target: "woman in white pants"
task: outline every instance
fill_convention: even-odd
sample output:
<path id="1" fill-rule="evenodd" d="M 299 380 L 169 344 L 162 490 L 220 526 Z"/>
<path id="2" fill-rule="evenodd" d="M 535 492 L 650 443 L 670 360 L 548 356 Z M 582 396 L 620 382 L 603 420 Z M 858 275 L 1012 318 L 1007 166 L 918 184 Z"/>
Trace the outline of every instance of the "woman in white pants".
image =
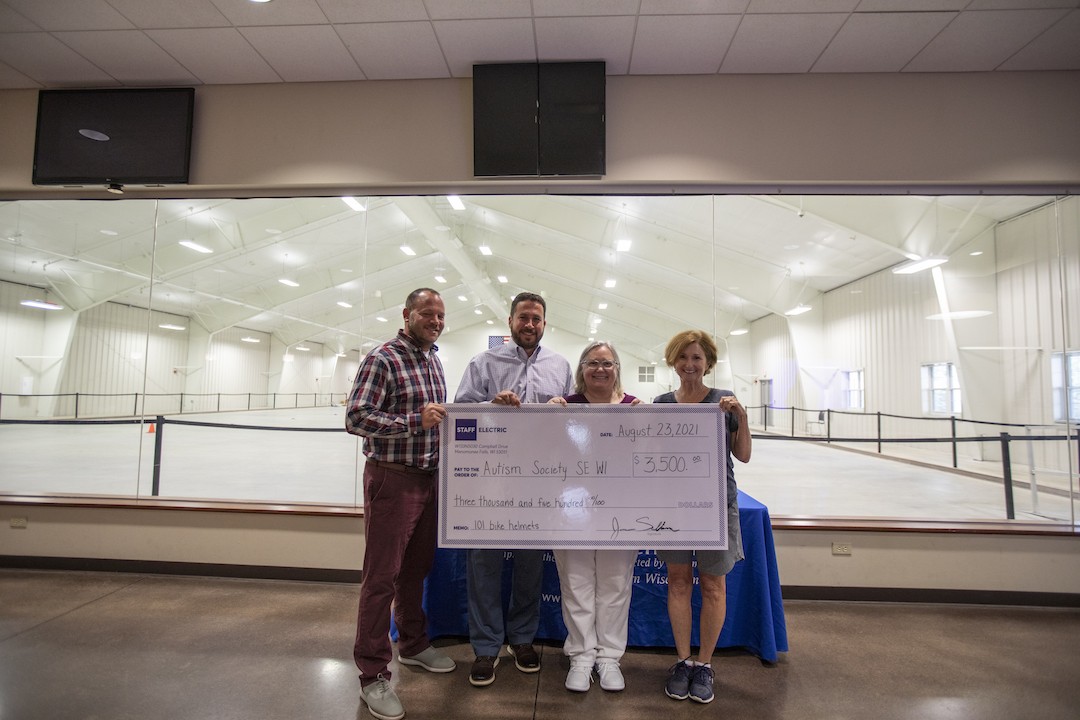
<path id="1" fill-rule="evenodd" d="M 587 550 L 554 550 L 561 588 L 563 620 L 568 632 L 563 648 L 571 663 L 565 683 L 567 690 L 584 693 L 590 689 L 595 668 L 602 690 L 621 691 L 626 686 L 619 665 L 627 644 L 628 621 L 634 572 L 638 551 L 621 549 Z M 593 342 L 584 349 L 575 372 L 575 392 L 563 398 L 554 398 L 549 402 L 563 405 L 589 403 L 639 404 L 641 400 L 622 392 L 618 354 L 608 342 Z"/>

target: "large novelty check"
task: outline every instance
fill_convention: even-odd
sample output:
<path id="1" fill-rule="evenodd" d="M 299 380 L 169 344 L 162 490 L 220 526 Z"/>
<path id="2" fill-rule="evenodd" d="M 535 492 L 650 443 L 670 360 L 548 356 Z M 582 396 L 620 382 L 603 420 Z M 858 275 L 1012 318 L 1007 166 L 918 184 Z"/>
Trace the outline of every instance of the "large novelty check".
<path id="1" fill-rule="evenodd" d="M 526 405 L 516 408 L 487 404 L 449 404 L 441 435 L 439 515 L 439 546 L 446 547 L 537 548 L 727 548 L 726 482 L 727 444 L 723 413 L 714 405 L 645 404 L 635 405 Z"/>

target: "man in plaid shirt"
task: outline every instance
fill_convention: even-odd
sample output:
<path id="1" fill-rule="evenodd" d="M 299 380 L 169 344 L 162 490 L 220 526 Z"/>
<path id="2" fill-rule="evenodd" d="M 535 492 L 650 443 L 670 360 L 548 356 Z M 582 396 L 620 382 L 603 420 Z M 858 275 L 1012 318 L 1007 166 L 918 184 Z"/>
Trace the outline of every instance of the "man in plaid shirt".
<path id="1" fill-rule="evenodd" d="M 445 415 L 446 383 L 435 343 L 445 327 L 445 308 L 440 294 L 429 288 L 420 288 L 408 295 L 403 313 L 404 327 L 395 338 L 370 352 L 361 363 L 347 407 L 346 431 L 363 437 L 364 483 L 365 550 L 354 655 L 360 673 L 361 695 L 372 715 L 383 720 L 397 720 L 406 714 L 390 682 L 392 651 L 389 635 L 392 603 L 399 635 L 399 662 L 439 673 L 455 670 L 455 662 L 430 644 L 426 631 L 426 618 L 422 608 L 423 583 L 434 562 L 437 534 L 437 470 L 439 458 L 439 426 Z"/>

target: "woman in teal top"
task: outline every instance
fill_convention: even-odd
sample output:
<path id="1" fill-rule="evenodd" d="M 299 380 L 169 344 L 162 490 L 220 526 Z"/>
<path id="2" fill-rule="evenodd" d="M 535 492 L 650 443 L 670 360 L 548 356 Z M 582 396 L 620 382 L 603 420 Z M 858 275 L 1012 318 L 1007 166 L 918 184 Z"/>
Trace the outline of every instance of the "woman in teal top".
<path id="1" fill-rule="evenodd" d="M 665 360 L 680 378 L 678 390 L 656 397 L 653 403 L 715 403 L 727 416 L 729 454 L 727 461 L 728 546 L 726 550 L 660 550 L 657 554 L 668 566 L 668 611 L 679 660 L 671 669 L 665 687 L 666 694 L 673 699 L 684 700 L 688 698 L 701 703 L 710 703 L 714 696 L 711 661 L 726 615 L 726 575 L 743 556 L 732 456 L 746 464 L 751 457 L 751 437 L 745 409 L 731 391 L 707 387 L 704 377 L 715 365 L 718 357 L 717 346 L 705 332 L 689 330 L 675 334 L 665 349 Z M 692 607 L 693 572 L 692 563 L 696 556 L 702 599 L 700 622 L 700 648 L 696 659 L 691 658 Z"/>

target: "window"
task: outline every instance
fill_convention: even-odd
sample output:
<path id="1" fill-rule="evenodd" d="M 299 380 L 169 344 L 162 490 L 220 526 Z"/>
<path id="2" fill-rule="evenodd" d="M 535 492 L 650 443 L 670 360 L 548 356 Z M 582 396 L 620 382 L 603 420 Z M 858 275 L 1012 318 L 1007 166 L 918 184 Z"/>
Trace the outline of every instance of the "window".
<path id="1" fill-rule="evenodd" d="M 851 371 L 842 371 L 843 385 L 843 403 L 845 408 L 852 409 L 864 409 L 864 389 L 863 370 L 853 370 Z"/>
<path id="2" fill-rule="evenodd" d="M 1065 353 L 1058 352 L 1051 355 L 1051 373 L 1053 400 L 1053 416 L 1055 422 L 1066 422 L 1066 396 L 1068 400 L 1068 420 L 1075 422 L 1080 420 L 1080 351 L 1072 351 Z"/>
<path id="3" fill-rule="evenodd" d="M 959 379 L 957 371 L 953 363 L 936 363 L 923 365 L 921 369 L 922 409 L 924 413 L 943 414 L 960 414 L 962 410 Z"/>
<path id="4" fill-rule="evenodd" d="M 639 366 L 638 373 L 638 382 L 655 382 L 655 367 L 650 365 L 648 366 Z"/>

